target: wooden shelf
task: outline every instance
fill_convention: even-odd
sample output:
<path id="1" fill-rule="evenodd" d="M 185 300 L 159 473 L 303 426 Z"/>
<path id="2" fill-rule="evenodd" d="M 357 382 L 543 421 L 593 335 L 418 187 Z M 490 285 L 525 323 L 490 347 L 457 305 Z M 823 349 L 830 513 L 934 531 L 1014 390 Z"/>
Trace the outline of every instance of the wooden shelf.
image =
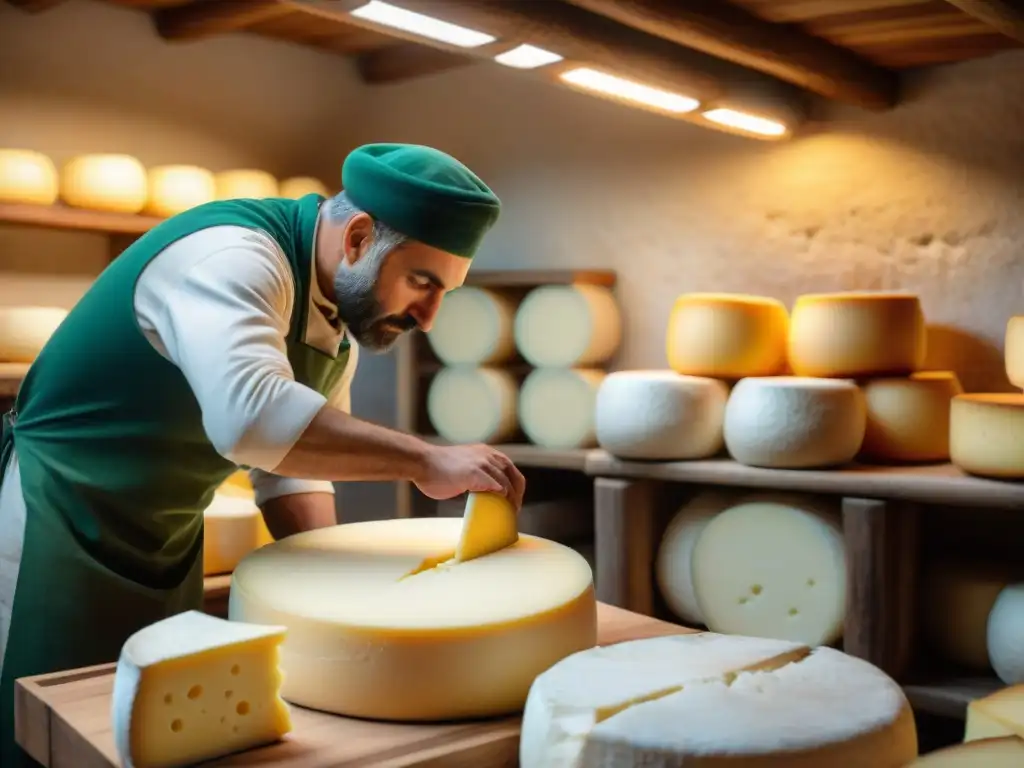
<path id="1" fill-rule="evenodd" d="M 228 601 L 230 593 L 231 574 L 221 574 L 223 575 L 205 576 L 204 581 L 204 612 L 224 618 L 228 616 Z"/>
<path id="2" fill-rule="evenodd" d="M 879 466 L 853 465 L 833 470 L 791 470 L 748 467 L 729 459 L 660 463 L 618 460 L 603 450 L 588 452 L 585 471 L 592 476 L 613 477 L 830 494 L 849 497 L 874 498 L 956 506 L 976 506 L 1024 510 L 1024 483 L 984 479 L 970 476 L 951 464 L 915 466 Z"/>
<path id="3" fill-rule="evenodd" d="M 476 271 L 470 270 L 465 282 L 466 286 L 520 288 L 533 288 L 543 285 L 557 285 L 584 284 L 599 285 L 611 288 L 616 285 L 616 272 L 608 270 L 482 270 Z"/>
<path id="4" fill-rule="evenodd" d="M 0 203 L 0 223 L 14 224 L 33 227 L 90 232 L 119 235 L 142 235 L 164 220 L 160 218 L 141 215 L 113 213 L 74 208 L 61 205 L 43 206 L 39 205 Z"/>
<path id="5" fill-rule="evenodd" d="M 957 719 L 965 719 L 968 703 L 991 694 L 1006 686 L 996 677 L 959 677 L 927 684 L 905 684 L 903 688 L 913 708 L 921 712 Z"/>
<path id="6" fill-rule="evenodd" d="M 0 363 L 0 398 L 13 398 L 16 396 L 21 383 L 29 368 L 29 364 L 23 363 Z"/>

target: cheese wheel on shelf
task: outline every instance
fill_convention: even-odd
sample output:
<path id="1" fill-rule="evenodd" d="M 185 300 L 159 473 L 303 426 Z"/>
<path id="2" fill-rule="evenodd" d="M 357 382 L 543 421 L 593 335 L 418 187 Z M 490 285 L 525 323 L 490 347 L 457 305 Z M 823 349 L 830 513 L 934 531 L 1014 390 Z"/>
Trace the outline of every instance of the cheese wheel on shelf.
<path id="1" fill-rule="evenodd" d="M 728 379 L 738 379 L 751 376 L 770 376 L 783 373 L 786 363 L 786 351 L 788 328 L 788 312 L 781 302 L 772 298 L 735 294 L 694 293 L 681 296 L 675 301 L 669 320 L 666 347 L 669 366 L 679 374 Z"/>
<path id="2" fill-rule="evenodd" d="M 0 362 L 23 363 L 32 363 L 53 334 L 68 315 L 68 311 L 62 308 L 33 306 L 0 306 Z"/>
<path id="3" fill-rule="evenodd" d="M 964 391 L 956 374 L 949 371 L 915 372 L 908 377 L 880 378 L 864 381 L 861 386 L 864 393 L 867 417 L 865 434 L 860 453 L 861 458 L 869 461 L 908 462 L 949 461 L 949 424 L 951 399 Z"/>
<path id="4" fill-rule="evenodd" d="M 667 370 L 614 371 L 605 378 L 598 391 L 595 404 L 595 427 L 597 441 L 602 448 L 618 458 L 669 461 L 707 458 L 719 452 L 723 445 L 723 420 L 729 389 L 724 382 L 714 379 L 681 375 Z"/>
<path id="5" fill-rule="evenodd" d="M 655 566 L 656 579 L 660 593 L 667 607 L 682 620 L 697 625 L 704 625 L 705 621 L 696 598 L 693 580 L 693 551 L 697 541 L 708 522 L 724 510 L 735 504 L 737 497 L 735 493 L 717 490 L 710 490 L 699 493 L 678 510 L 668 525 L 659 545 Z"/>
<path id="6" fill-rule="evenodd" d="M 1000 679 L 1005 683 L 1012 685 L 1024 683 L 1024 583 L 1015 583 L 1004 588 L 997 597 L 988 616 L 987 631 L 987 651 L 993 668 Z"/>
<path id="7" fill-rule="evenodd" d="M 907 375 L 920 369 L 925 359 L 926 347 L 925 321 L 918 297 L 914 294 L 901 292 L 868 291 L 828 294 L 809 294 L 798 297 L 791 312 L 788 351 L 789 364 L 796 376 L 850 378 Z"/>
<path id="8" fill-rule="evenodd" d="M 238 470 L 226 479 L 217 490 L 217 495 L 237 498 L 248 499 L 255 506 L 255 492 L 248 474 L 245 470 Z M 261 513 L 258 518 L 257 548 L 274 541 L 273 537 L 268 528 L 264 517 Z"/>
<path id="9" fill-rule="evenodd" d="M 998 690 L 988 695 L 968 702 L 964 741 L 971 742 L 983 739 L 1013 736 L 1024 738 L 1024 685 L 1013 685 Z"/>
<path id="10" fill-rule="evenodd" d="M 259 199 L 279 196 L 279 187 L 276 178 L 265 171 L 253 169 L 238 169 L 219 172 L 215 176 L 216 200 L 239 199 Z"/>
<path id="11" fill-rule="evenodd" d="M 1005 365 L 1008 378 L 1013 385 L 1024 390 L 1024 315 L 1011 317 L 1007 326 L 1005 338 Z"/>
<path id="12" fill-rule="evenodd" d="M 428 389 L 427 406 L 429 420 L 440 436 L 453 443 L 500 442 L 514 435 L 518 426 L 517 409 L 518 390 L 515 379 L 507 371 L 491 368 L 444 368 L 433 377 Z"/>
<path id="13" fill-rule="evenodd" d="M 486 556 L 459 563 L 452 562 L 463 522 L 452 518 L 411 518 L 348 524 L 300 533 L 255 551 L 240 563 L 233 576 L 228 613 L 233 621 L 280 624 L 289 628 L 280 656 L 284 677 L 282 696 L 292 703 L 343 715 L 376 719 L 425 722 L 497 715 L 520 711 L 535 676 L 566 656 L 596 644 L 596 605 L 591 570 L 582 556 L 565 546 L 523 534 L 515 544 Z"/>
<path id="14" fill-rule="evenodd" d="M 102 211 L 135 214 L 143 210 L 148 198 L 148 182 L 146 170 L 138 159 L 124 154 L 92 154 L 75 157 L 62 168 L 60 197 L 69 206 Z"/>
<path id="15" fill-rule="evenodd" d="M 464 286 L 449 293 L 444 299 L 438 311 L 432 329 L 425 335 L 434 354 L 446 365 L 487 365 L 505 363 L 515 355 L 513 328 L 516 305 L 511 297 L 498 291 L 472 286 Z"/>
<path id="16" fill-rule="evenodd" d="M 972 394 L 957 395 L 951 403 L 950 422 L 950 460 L 966 472 L 983 477 L 1011 480 L 1024 479 L 1024 394 Z"/>
<path id="17" fill-rule="evenodd" d="M 56 202 L 59 192 L 59 175 L 53 162 L 48 156 L 35 151 L 20 149 L 0 149 L 0 202 L 27 204 L 49 205 Z"/>
<path id="18" fill-rule="evenodd" d="M 148 200 L 145 211 L 153 216 L 170 217 L 196 206 L 213 201 L 216 197 L 216 187 L 213 173 L 203 168 L 186 165 L 167 165 L 151 168 L 148 172 Z"/>
<path id="19" fill-rule="evenodd" d="M 529 292 L 518 307 L 514 322 L 514 335 L 516 346 L 525 360 L 536 367 L 592 367 L 607 362 L 617 351 L 621 343 L 622 325 L 620 310 L 612 291 L 606 287 L 586 284 L 569 285 L 547 285 L 536 288 Z"/>
<path id="20" fill-rule="evenodd" d="M 899 685 L 873 665 L 830 648 L 809 649 L 780 641 L 704 633 L 620 643 L 571 655 L 539 676 L 531 689 L 523 716 L 519 761 L 522 768 L 695 765 L 761 768 L 901 768 L 916 757 L 918 745 L 913 713 Z"/>
<path id="21" fill-rule="evenodd" d="M 841 637 L 845 612 L 846 562 L 840 513 L 836 502 L 830 499 L 788 494 L 760 494 L 744 499 L 712 518 L 700 534 L 693 551 L 692 573 L 694 590 L 700 612 L 710 630 L 725 633 L 786 639 L 817 646 L 831 644 Z"/>
<path id="22" fill-rule="evenodd" d="M 311 177 L 291 177 L 280 182 L 279 189 L 279 195 L 282 197 L 297 199 L 309 194 L 316 194 L 326 198 L 332 197 L 330 190 L 318 179 Z"/>
<path id="23" fill-rule="evenodd" d="M 242 558 L 260 546 L 262 513 L 252 500 L 226 495 L 218 492 L 204 511 L 204 538 L 203 561 L 204 575 L 224 574 L 232 572 Z"/>
<path id="24" fill-rule="evenodd" d="M 546 448 L 563 450 L 589 448 L 596 445 L 595 430 L 595 403 L 598 390 L 606 374 L 597 369 L 580 369 L 542 368 L 533 370 L 525 379 L 520 390 L 518 405 L 519 421 L 526 436 L 532 443 Z"/>
<path id="25" fill-rule="evenodd" d="M 1018 768 L 1024 764 L 1024 739 L 1014 736 L 973 741 L 929 752 L 910 764 L 907 768 Z"/>
<path id="26" fill-rule="evenodd" d="M 733 388 L 725 408 L 723 433 L 726 446 L 731 456 L 740 463 L 759 467 L 800 469 L 841 465 L 852 460 L 861 447 L 866 427 L 866 410 L 863 393 L 853 381 L 799 377 L 758 377 L 742 379 Z"/>

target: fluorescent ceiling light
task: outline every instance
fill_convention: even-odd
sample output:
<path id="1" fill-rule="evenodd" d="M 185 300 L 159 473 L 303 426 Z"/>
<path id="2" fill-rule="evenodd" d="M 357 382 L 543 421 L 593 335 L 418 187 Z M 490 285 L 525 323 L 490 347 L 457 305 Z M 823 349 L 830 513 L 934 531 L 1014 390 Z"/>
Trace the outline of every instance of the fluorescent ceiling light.
<path id="1" fill-rule="evenodd" d="M 463 48 L 471 48 L 496 41 L 493 36 L 414 12 L 377 0 L 372 1 L 352 11 L 353 16 Z"/>
<path id="2" fill-rule="evenodd" d="M 531 69 L 561 61 L 563 56 L 528 44 L 524 44 L 493 57 L 495 61 L 506 66 L 524 69 Z"/>
<path id="3" fill-rule="evenodd" d="M 734 110 L 722 108 L 717 108 L 703 113 L 704 117 L 713 122 L 753 133 L 771 136 L 780 136 L 786 133 L 786 126 L 781 123 L 775 121 Z"/>
<path id="4" fill-rule="evenodd" d="M 576 68 L 560 74 L 560 78 L 566 82 L 593 91 L 635 102 L 659 109 L 675 113 L 684 113 L 691 112 L 699 106 L 699 102 L 695 99 L 663 90 L 587 68 Z"/>

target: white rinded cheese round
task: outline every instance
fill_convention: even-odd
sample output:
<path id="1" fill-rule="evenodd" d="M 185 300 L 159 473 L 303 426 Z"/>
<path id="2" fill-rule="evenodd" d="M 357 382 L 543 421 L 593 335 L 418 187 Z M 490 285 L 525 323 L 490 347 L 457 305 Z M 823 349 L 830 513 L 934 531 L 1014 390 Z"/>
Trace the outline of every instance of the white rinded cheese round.
<path id="1" fill-rule="evenodd" d="M 148 183 L 146 170 L 139 160 L 131 156 L 122 154 L 90 154 L 76 157 L 67 163 L 62 170 L 60 195 L 62 200 L 70 206 L 89 209 L 133 214 L 138 213 L 144 208 L 148 198 Z"/>
<path id="2" fill-rule="evenodd" d="M 539 368 L 532 371 L 525 379 L 519 392 L 518 411 L 520 424 L 528 439 L 534 444 L 551 449 L 593 448 L 596 442 L 594 421 L 596 395 L 605 375 L 603 371 L 592 369 Z"/>
<path id="3" fill-rule="evenodd" d="M 52 160 L 44 154 L 30 150 L 16 149 L 0 149 L 0 202 L 48 205 L 56 202 L 59 190 L 58 172 Z"/>
<path id="4" fill-rule="evenodd" d="M 693 550 L 700 535 L 709 521 L 736 502 L 736 493 L 717 490 L 710 490 L 699 493 L 679 509 L 668 525 L 660 543 L 656 559 L 655 573 L 661 595 L 669 609 L 683 621 L 698 625 L 705 624 L 694 590 L 692 560 Z"/>
<path id="5" fill-rule="evenodd" d="M 442 438 L 455 443 L 500 442 L 512 436 L 518 427 L 517 406 L 518 388 L 515 380 L 506 370 L 483 368 L 444 368 L 435 375 L 428 388 L 427 407 L 429 420 Z"/>
<path id="6" fill-rule="evenodd" d="M 963 392 L 959 379 L 953 371 L 917 372 L 907 377 L 870 379 L 861 384 L 865 398 L 867 418 L 865 434 L 860 453 L 861 458 L 870 461 L 902 461 L 911 462 L 948 461 L 950 404 L 953 397 Z"/>
<path id="7" fill-rule="evenodd" d="M 810 649 L 782 641 L 703 633 L 626 642 L 573 654 L 539 676 L 532 687 L 524 712 L 519 756 L 521 768 L 603 768 L 607 766 L 704 766 L 712 768 L 902 768 L 916 757 L 918 746 L 912 710 L 899 685 L 875 666 L 830 648 Z"/>
<path id="8" fill-rule="evenodd" d="M 966 472 L 979 476 L 1010 480 L 1024 479 L 1024 395 L 1008 394 L 962 394 L 954 398 L 951 404 L 950 425 L 950 460 Z"/>
<path id="9" fill-rule="evenodd" d="M 0 362 L 29 363 L 33 362 L 50 338 L 67 316 L 67 310 L 56 307 L 19 306 L 0 306 Z"/>
<path id="10" fill-rule="evenodd" d="M 664 370 L 617 371 L 606 377 L 597 393 L 595 421 L 597 439 L 600 446 L 613 455 L 625 459 L 641 459 L 670 461 L 706 458 L 719 452 L 723 444 L 723 418 L 729 390 L 724 382 L 708 378 L 687 376 Z"/>
<path id="11" fill-rule="evenodd" d="M 1005 339 L 1005 363 L 1007 376 L 1014 386 L 1024 389 L 1024 315 L 1020 315 L 1009 318 Z"/>
<path id="12" fill-rule="evenodd" d="M 311 177 L 292 177 L 282 181 L 279 186 L 279 195 L 283 197 L 297 199 L 309 194 L 316 194 L 326 198 L 332 197 L 330 190 L 318 179 Z"/>
<path id="13" fill-rule="evenodd" d="M 514 336 L 516 345 L 525 360 L 537 367 L 591 367 L 607 362 L 617 351 L 621 342 L 622 325 L 619 307 L 611 290 L 605 287 L 585 284 L 570 285 L 547 285 L 533 289 L 518 306 L 514 322 Z"/>
<path id="14" fill-rule="evenodd" d="M 213 201 L 216 196 L 216 187 L 213 173 L 203 168 L 185 165 L 168 165 L 151 168 L 148 173 L 149 198 L 146 207 L 146 212 L 156 216 L 171 217 L 196 206 Z"/>
<path id="15" fill-rule="evenodd" d="M 204 534 L 203 567 L 205 575 L 231 573 L 242 558 L 260 546 L 262 513 L 252 500 L 218 492 L 204 511 Z"/>
<path id="16" fill-rule="evenodd" d="M 846 562 L 840 513 L 835 500 L 797 495 L 763 494 L 745 499 L 714 517 L 702 530 L 692 554 L 693 589 L 704 621 L 711 631 L 793 640 L 810 645 L 829 645 L 842 635 L 845 610 Z"/>
<path id="17" fill-rule="evenodd" d="M 252 169 L 238 169 L 218 172 L 215 176 L 216 199 L 222 200 L 248 198 L 257 199 L 275 197 L 279 196 L 279 186 L 275 177 L 265 171 Z"/>
<path id="18" fill-rule="evenodd" d="M 504 714 L 520 711 L 534 677 L 566 656 L 596 644 L 596 608 L 591 569 L 581 555 L 558 543 L 521 534 L 517 543 L 487 556 L 452 564 L 463 521 L 452 518 L 412 518 L 340 525 L 297 534 L 255 551 L 241 562 L 233 575 L 229 612 L 232 620 L 289 627 L 282 651 L 283 697 L 292 703 L 349 716 L 406 721 L 433 721 Z M 420 567 L 438 565 L 414 574 Z"/>
<path id="19" fill-rule="evenodd" d="M 738 294 L 712 294 L 696 293 L 681 296 L 675 301 L 669 320 L 666 347 L 669 366 L 678 373 L 716 378 L 738 379 L 750 376 L 769 376 L 783 373 L 786 366 L 786 351 L 788 328 L 788 314 L 782 302 L 771 298 Z"/>
<path id="20" fill-rule="evenodd" d="M 987 632 L 987 651 L 993 668 L 1000 679 L 1008 685 L 1018 685 L 1024 683 L 1024 583 L 1016 583 L 1003 589 L 996 600 L 988 617 Z"/>
<path id="21" fill-rule="evenodd" d="M 761 377 L 741 379 L 733 388 L 725 409 L 724 422 L 724 440 L 729 453 L 736 461 L 747 465 L 774 468 L 809 468 L 839 465 L 851 461 L 861 447 L 866 427 L 866 411 L 863 393 L 852 381 L 798 377 Z"/>
<path id="22" fill-rule="evenodd" d="M 918 297 L 914 294 L 900 292 L 868 291 L 831 294 L 809 294 L 798 297 L 791 312 L 788 354 L 790 367 L 797 376 L 838 377 L 898 376 L 916 372 L 923 364 L 926 351 L 926 334 L 925 321 Z"/>
<path id="23" fill-rule="evenodd" d="M 426 336 L 433 352 L 446 365 L 486 365 L 504 363 L 515 355 L 513 328 L 516 306 L 512 299 L 498 291 L 470 286 L 465 286 L 452 291 L 443 300 L 435 318 L 433 326 Z"/>

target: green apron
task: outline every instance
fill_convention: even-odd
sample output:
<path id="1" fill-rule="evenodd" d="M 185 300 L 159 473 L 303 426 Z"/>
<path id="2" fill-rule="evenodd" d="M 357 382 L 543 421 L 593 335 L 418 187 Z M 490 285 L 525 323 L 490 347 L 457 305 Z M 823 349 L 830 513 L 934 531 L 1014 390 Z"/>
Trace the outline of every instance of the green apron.
<path id="1" fill-rule="evenodd" d="M 336 385 L 349 359 L 347 339 L 335 358 L 305 343 L 311 279 L 315 280 L 313 251 L 321 196 L 309 195 L 296 201 L 282 199 L 225 201 L 200 206 L 162 223 L 137 241 L 104 271 L 43 348 L 24 380 L 13 412 L 4 416 L 0 455 L 0 480 L 16 447 L 26 514 L 26 527 L 8 640 L 0 678 L 0 764 L 3 768 L 36 765 L 14 742 L 13 685 L 15 678 L 116 661 L 127 637 L 144 626 L 182 611 L 203 608 L 203 513 L 217 486 L 238 468 L 217 453 L 206 436 L 198 403 L 181 372 L 156 352 L 142 334 L 134 315 L 134 288 L 140 274 L 152 258 L 181 237 L 212 226 L 233 225 L 264 231 L 277 241 L 288 258 L 297 290 L 286 345 L 296 380 L 326 395 Z"/>

